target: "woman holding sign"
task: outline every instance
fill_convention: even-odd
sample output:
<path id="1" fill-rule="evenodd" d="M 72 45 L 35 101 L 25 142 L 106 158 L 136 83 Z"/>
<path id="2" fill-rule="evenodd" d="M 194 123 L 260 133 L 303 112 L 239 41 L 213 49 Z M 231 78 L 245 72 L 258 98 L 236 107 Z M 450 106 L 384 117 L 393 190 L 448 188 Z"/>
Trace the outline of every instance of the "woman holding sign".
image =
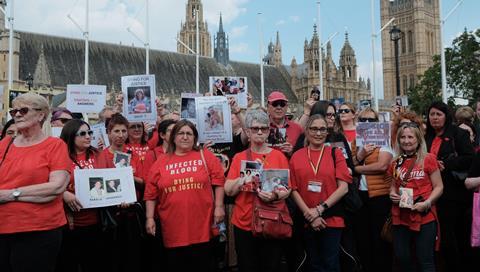
<path id="1" fill-rule="evenodd" d="M 173 128 L 169 141 L 167 153 L 160 156 L 151 168 L 144 196 L 147 208 L 146 231 L 151 235 L 155 235 L 158 230 L 154 218 L 155 208 L 162 224 L 160 228 L 167 254 L 168 271 L 212 271 L 212 250 L 209 242 L 212 237 L 212 228 L 223 221 L 225 213 L 223 200 L 224 196 L 223 184 L 225 179 L 222 166 L 217 158 L 208 150 L 200 150 L 197 144 L 198 134 L 194 124 L 187 120 L 180 120 Z"/>
<path id="2" fill-rule="evenodd" d="M 81 268 L 81 271 L 102 271 L 102 267 L 98 262 L 97 257 L 103 254 L 105 245 L 99 221 L 97 209 L 83 209 L 81 204 L 75 195 L 75 186 L 74 175 L 72 174 L 66 191 L 64 192 L 63 197 L 65 212 L 67 216 L 68 228 L 65 228 L 63 233 L 64 237 L 57 267 L 57 271 L 77 271 Z M 77 169 L 84 169 L 107 168 L 106 161 L 95 148 L 91 146 L 91 141 L 93 132 L 90 128 L 89 124 L 81 120 L 74 119 L 65 124 L 60 137 L 67 145 L 69 158 L 72 160 L 71 169 L 72 173 Z"/>
<path id="3" fill-rule="evenodd" d="M 247 134 L 250 140 L 250 147 L 246 150 L 235 155 L 230 168 L 225 186 L 225 191 L 228 196 L 236 196 L 232 217 L 232 223 L 234 226 L 235 243 L 238 260 L 239 272 L 256 271 L 278 271 L 282 258 L 284 241 L 277 239 L 268 239 L 252 235 L 252 229 L 253 211 L 255 202 L 260 201 L 267 203 L 281 203 L 285 204 L 284 200 L 289 196 L 290 190 L 275 190 L 271 192 L 266 192 L 259 190 L 254 192 L 241 190 L 244 180 L 240 176 L 242 161 L 252 161 L 259 162 L 263 165 L 263 169 L 288 169 L 288 161 L 282 152 L 268 147 L 266 140 L 269 134 L 269 118 L 265 112 L 258 110 L 247 111 L 246 120 Z"/>
<path id="4" fill-rule="evenodd" d="M 306 146 L 293 154 L 290 161 L 290 170 L 292 182 L 292 197 L 301 211 L 308 225 L 305 234 L 306 249 L 311 271 L 340 271 L 339 258 L 341 231 L 345 226 L 343 218 L 343 208 L 342 203 L 338 203 L 348 191 L 348 184 L 353 180 L 342 151 L 325 145 L 328 133 L 327 120 L 321 115 L 316 114 L 310 117 L 306 125 Z"/>
<path id="5" fill-rule="evenodd" d="M 435 203 L 441 195 L 443 190 L 443 184 L 437 160 L 433 154 L 427 153 L 426 145 L 420 127 L 414 122 L 401 124 L 397 133 L 395 149 L 397 157 L 389 167 L 388 176 L 393 178 L 390 189 L 390 198 L 393 203 L 392 209 L 393 241 L 395 255 L 402 271 L 415 271 L 415 265 L 412 261 L 411 245 L 412 239 L 415 243 L 416 257 L 421 271 L 435 271 L 434 252 L 438 228 Z"/>
<path id="6" fill-rule="evenodd" d="M 13 106 L 10 113 L 17 127 L 18 133 L 15 139 L 8 137 L 0 143 L 0 256 L 0 271 L 9 271 L 45 272 L 54 270 L 62 238 L 62 228 L 66 222 L 62 199 L 62 195 L 68 183 L 71 163 L 68 157 L 67 147 L 65 143 L 57 138 L 46 136 L 41 129 L 49 113 L 49 108 L 47 100 L 38 94 L 27 93 L 19 96 L 12 101 Z"/>

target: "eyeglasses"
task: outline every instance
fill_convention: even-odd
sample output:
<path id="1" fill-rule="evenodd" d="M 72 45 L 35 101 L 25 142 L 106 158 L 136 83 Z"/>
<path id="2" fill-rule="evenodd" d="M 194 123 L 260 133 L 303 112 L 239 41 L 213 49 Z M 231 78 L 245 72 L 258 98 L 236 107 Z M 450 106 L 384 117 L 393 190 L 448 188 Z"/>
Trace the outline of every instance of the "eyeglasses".
<path id="1" fill-rule="evenodd" d="M 82 130 L 83 131 L 78 131 L 76 134 L 76 136 L 84 137 L 88 134 L 90 136 L 91 136 L 95 133 L 91 130 L 86 131 Z"/>
<path id="2" fill-rule="evenodd" d="M 309 127 L 309 129 L 310 133 L 314 134 L 318 134 L 319 132 L 323 134 L 323 133 L 327 133 L 327 127 Z"/>
<path id="3" fill-rule="evenodd" d="M 56 119 L 51 120 L 51 122 L 57 121 L 57 120 L 61 122 L 63 124 L 65 124 L 69 121 L 73 119 L 67 118 L 58 118 Z"/>
<path id="4" fill-rule="evenodd" d="M 177 136 L 183 137 L 187 136 L 188 137 L 193 137 L 194 135 L 193 133 L 189 132 L 179 132 L 178 131 Z"/>
<path id="5" fill-rule="evenodd" d="M 360 117 L 358 118 L 359 122 L 376 122 L 379 120 L 376 118 L 364 118 Z"/>
<path id="6" fill-rule="evenodd" d="M 340 114 L 344 113 L 348 113 L 353 112 L 349 109 L 339 109 L 338 112 Z"/>
<path id="7" fill-rule="evenodd" d="M 260 131 L 265 134 L 269 132 L 270 128 L 268 127 L 250 127 L 249 129 L 252 131 L 250 132 L 257 133 Z"/>
<path id="8" fill-rule="evenodd" d="M 271 102 L 271 104 L 273 107 L 277 107 L 279 106 L 283 108 L 284 107 L 287 105 L 287 102 L 282 100 L 279 100 Z"/>
<path id="9" fill-rule="evenodd" d="M 33 108 L 23 107 L 19 109 L 11 109 L 9 112 L 9 113 L 12 117 L 12 118 L 18 113 L 20 113 L 22 116 L 25 115 L 31 110 L 41 111 L 43 109 Z"/>
<path id="10" fill-rule="evenodd" d="M 141 124 L 132 124 L 134 125 L 130 125 L 129 128 L 130 129 L 140 129 L 144 126 Z"/>
<path id="11" fill-rule="evenodd" d="M 336 116 L 336 114 L 334 113 L 326 113 L 326 117 L 331 118 Z"/>
<path id="12" fill-rule="evenodd" d="M 404 122 L 400 124 L 400 127 L 403 128 L 411 127 L 414 128 L 419 128 L 419 125 L 415 122 Z"/>

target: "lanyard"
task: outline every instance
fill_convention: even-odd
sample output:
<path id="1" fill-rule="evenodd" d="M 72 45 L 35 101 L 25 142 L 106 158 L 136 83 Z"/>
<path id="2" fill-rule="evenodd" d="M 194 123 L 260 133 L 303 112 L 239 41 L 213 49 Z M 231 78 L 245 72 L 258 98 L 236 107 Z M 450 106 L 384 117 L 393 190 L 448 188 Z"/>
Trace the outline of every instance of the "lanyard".
<path id="1" fill-rule="evenodd" d="M 324 145 L 322 145 L 322 147 L 320 155 L 316 164 L 315 166 L 312 161 L 311 154 L 309 146 L 307 149 L 307 153 L 310 165 L 311 166 L 313 171 L 315 175 L 316 176 L 318 172 L 320 163 L 322 159 L 324 151 Z"/>

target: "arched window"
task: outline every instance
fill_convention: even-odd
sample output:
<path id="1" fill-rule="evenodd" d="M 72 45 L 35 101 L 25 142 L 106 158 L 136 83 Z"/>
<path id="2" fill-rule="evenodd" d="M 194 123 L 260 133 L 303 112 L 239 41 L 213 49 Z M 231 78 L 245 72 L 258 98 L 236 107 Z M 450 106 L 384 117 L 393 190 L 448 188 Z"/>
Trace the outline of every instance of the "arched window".
<path id="1" fill-rule="evenodd" d="M 414 45 L 413 39 L 413 35 L 412 31 L 408 31 L 407 35 L 408 37 L 408 51 L 409 53 L 413 53 L 413 43 Z"/>
<path id="2" fill-rule="evenodd" d="M 403 37 L 401 39 L 401 53 L 404 54 L 406 53 L 406 38 L 404 34 Z"/>
<path id="3" fill-rule="evenodd" d="M 409 88 L 414 88 L 415 86 L 415 76 L 412 74 L 410 74 L 409 79 L 410 77 L 410 81 Z"/>
<path id="4" fill-rule="evenodd" d="M 408 80 L 406 75 L 402 76 L 402 85 L 403 85 L 401 89 L 402 89 L 404 94 L 406 94 L 406 93 L 408 89 Z"/>
<path id="5" fill-rule="evenodd" d="M 352 74 L 351 68 L 349 66 L 347 69 L 347 78 L 351 78 Z"/>

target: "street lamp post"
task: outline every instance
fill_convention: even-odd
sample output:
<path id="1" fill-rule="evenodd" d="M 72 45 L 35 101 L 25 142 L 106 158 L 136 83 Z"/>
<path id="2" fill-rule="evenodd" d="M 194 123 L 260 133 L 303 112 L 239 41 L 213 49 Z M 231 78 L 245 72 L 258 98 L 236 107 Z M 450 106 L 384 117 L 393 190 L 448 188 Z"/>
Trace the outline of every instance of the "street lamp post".
<path id="1" fill-rule="evenodd" d="M 394 43 L 395 62 L 396 82 L 396 92 L 397 96 L 400 96 L 400 85 L 399 64 L 399 49 L 398 42 L 402 37 L 403 32 L 395 25 L 394 25 L 390 31 L 390 38 Z"/>
<path id="2" fill-rule="evenodd" d="M 28 87 L 29 92 L 30 91 L 32 86 L 33 86 L 33 77 L 31 73 L 29 73 L 25 80 L 26 80 L 26 83 Z"/>

